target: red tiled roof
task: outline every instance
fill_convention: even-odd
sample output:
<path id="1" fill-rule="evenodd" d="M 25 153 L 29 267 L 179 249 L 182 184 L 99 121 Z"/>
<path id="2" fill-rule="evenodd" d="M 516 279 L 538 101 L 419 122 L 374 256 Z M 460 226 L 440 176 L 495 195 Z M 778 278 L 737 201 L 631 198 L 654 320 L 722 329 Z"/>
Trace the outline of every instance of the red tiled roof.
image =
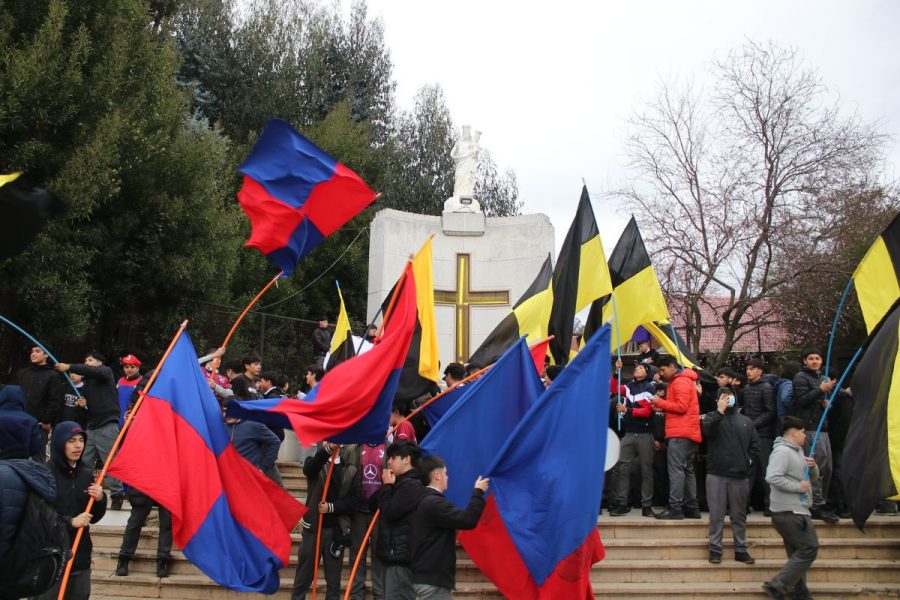
<path id="1" fill-rule="evenodd" d="M 745 314 L 744 321 L 753 321 L 760 320 L 764 323 L 756 330 L 749 328 L 740 328 L 737 333 L 747 332 L 735 342 L 731 352 L 772 352 L 782 350 L 787 346 L 789 339 L 788 333 L 781 322 L 774 303 L 769 298 L 761 298 Z M 721 316 L 729 304 L 729 297 L 703 296 L 700 303 L 702 325 L 700 347 L 700 352 L 718 352 L 725 343 L 725 331 Z M 667 298 L 675 328 L 685 337 L 685 326 L 684 309 L 679 298 Z"/>

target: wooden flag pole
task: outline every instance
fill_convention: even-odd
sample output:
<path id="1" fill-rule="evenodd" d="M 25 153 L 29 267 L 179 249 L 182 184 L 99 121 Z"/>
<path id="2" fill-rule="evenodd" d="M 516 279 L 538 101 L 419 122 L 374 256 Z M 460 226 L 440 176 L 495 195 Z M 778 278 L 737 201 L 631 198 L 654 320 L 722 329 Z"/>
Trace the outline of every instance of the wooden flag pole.
<path id="1" fill-rule="evenodd" d="M 156 380 L 161 368 L 169 356 L 172 350 L 186 328 L 188 321 L 184 320 L 179 328 L 159 362 L 144 389 L 139 393 L 139 397 L 133 408 L 129 413 L 118 436 L 109 452 L 102 468 L 95 481 L 95 485 L 101 485 L 108 469 L 122 441 L 145 397 L 151 387 Z M 83 536 L 84 528 L 78 528 L 72 548 L 72 556 L 68 562 L 60 586 L 58 600 L 63 600 L 77 549 Z M 90 497 L 84 512 L 90 512 L 95 501 L 93 497 Z"/>
<path id="2" fill-rule="evenodd" d="M 311 586 L 311 599 L 316 600 L 317 581 L 318 573 L 318 566 L 320 558 L 321 534 L 324 516 L 317 506 L 318 516 L 318 525 L 317 525 L 313 576 Z M 320 500 L 320 503 L 326 502 L 328 491 L 335 463 L 342 447 L 336 444 L 333 449 Z"/>
<path id="3" fill-rule="evenodd" d="M 350 575 L 343 600 L 348 600 L 352 591 L 353 582 L 362 558 L 364 554 L 368 540 L 380 515 L 380 509 L 377 509 L 373 516 L 368 528 L 365 533 L 358 550 L 355 559 Z"/>
<path id="4" fill-rule="evenodd" d="M 260 299 L 277 281 L 283 274 L 283 271 L 280 271 L 248 304 L 232 326 L 221 346 L 223 348 L 227 347 L 227 346 L 240 323 L 251 309 Z"/>

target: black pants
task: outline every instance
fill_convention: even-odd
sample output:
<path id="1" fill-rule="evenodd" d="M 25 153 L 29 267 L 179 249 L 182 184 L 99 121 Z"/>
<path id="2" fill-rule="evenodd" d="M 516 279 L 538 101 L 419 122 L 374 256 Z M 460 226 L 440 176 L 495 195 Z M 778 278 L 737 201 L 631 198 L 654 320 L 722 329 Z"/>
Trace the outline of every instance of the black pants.
<path id="1" fill-rule="evenodd" d="M 134 556 L 139 542 L 141 532 L 148 516 L 155 503 L 153 499 L 133 487 L 128 497 L 132 508 L 125 530 L 119 554 L 120 557 L 130 558 Z M 170 559 L 172 544 L 172 530 L 171 515 L 168 510 L 160 506 L 158 510 L 159 516 L 159 534 L 157 552 L 157 559 Z"/>
<path id="2" fill-rule="evenodd" d="M 313 578 L 315 563 L 319 559 L 315 556 L 316 534 L 315 530 L 303 529 L 302 540 L 298 552 L 298 562 L 291 596 L 292 600 L 305 600 L 311 585 L 314 585 Z M 330 548 L 334 539 L 334 528 L 325 527 L 322 532 L 320 543 L 320 554 L 322 558 L 326 589 L 325 600 L 339 600 L 341 596 L 341 575 L 343 559 L 334 557 L 330 552 Z"/>
<path id="3" fill-rule="evenodd" d="M 795 600 L 804 600 L 811 597 L 806 584 L 806 573 L 816 558 L 818 549 L 818 540 L 811 516 L 795 514 L 790 512 L 773 513 L 771 518 L 774 527 L 783 539 L 788 561 L 779 573 L 768 582 L 779 590 L 786 594 L 793 593 Z"/>

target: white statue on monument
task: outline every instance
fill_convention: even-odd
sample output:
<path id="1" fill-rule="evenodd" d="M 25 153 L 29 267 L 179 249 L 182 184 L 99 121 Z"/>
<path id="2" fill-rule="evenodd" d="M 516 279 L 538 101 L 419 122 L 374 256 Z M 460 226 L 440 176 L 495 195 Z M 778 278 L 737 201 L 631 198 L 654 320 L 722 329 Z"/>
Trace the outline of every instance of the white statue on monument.
<path id="1" fill-rule="evenodd" d="M 453 196 L 445 202 L 444 212 L 481 212 L 480 204 L 474 197 L 474 191 L 476 179 L 478 161 L 481 149 L 478 142 L 482 132 L 476 131 L 473 138 L 470 125 L 464 125 L 460 136 L 451 151 L 451 156 L 455 162 L 455 176 Z"/>

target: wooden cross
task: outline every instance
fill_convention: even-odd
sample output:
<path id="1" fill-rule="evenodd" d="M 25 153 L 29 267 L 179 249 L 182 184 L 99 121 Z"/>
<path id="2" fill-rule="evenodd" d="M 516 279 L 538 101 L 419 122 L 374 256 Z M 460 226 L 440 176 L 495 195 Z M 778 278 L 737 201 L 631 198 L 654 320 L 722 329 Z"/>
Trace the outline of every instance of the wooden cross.
<path id="1" fill-rule="evenodd" d="M 509 306 L 509 291 L 474 291 L 470 289 L 471 258 L 469 254 L 457 254 L 456 290 L 435 290 L 434 297 L 436 304 L 455 306 L 456 310 L 456 362 L 465 363 L 469 357 L 470 306 Z"/>

